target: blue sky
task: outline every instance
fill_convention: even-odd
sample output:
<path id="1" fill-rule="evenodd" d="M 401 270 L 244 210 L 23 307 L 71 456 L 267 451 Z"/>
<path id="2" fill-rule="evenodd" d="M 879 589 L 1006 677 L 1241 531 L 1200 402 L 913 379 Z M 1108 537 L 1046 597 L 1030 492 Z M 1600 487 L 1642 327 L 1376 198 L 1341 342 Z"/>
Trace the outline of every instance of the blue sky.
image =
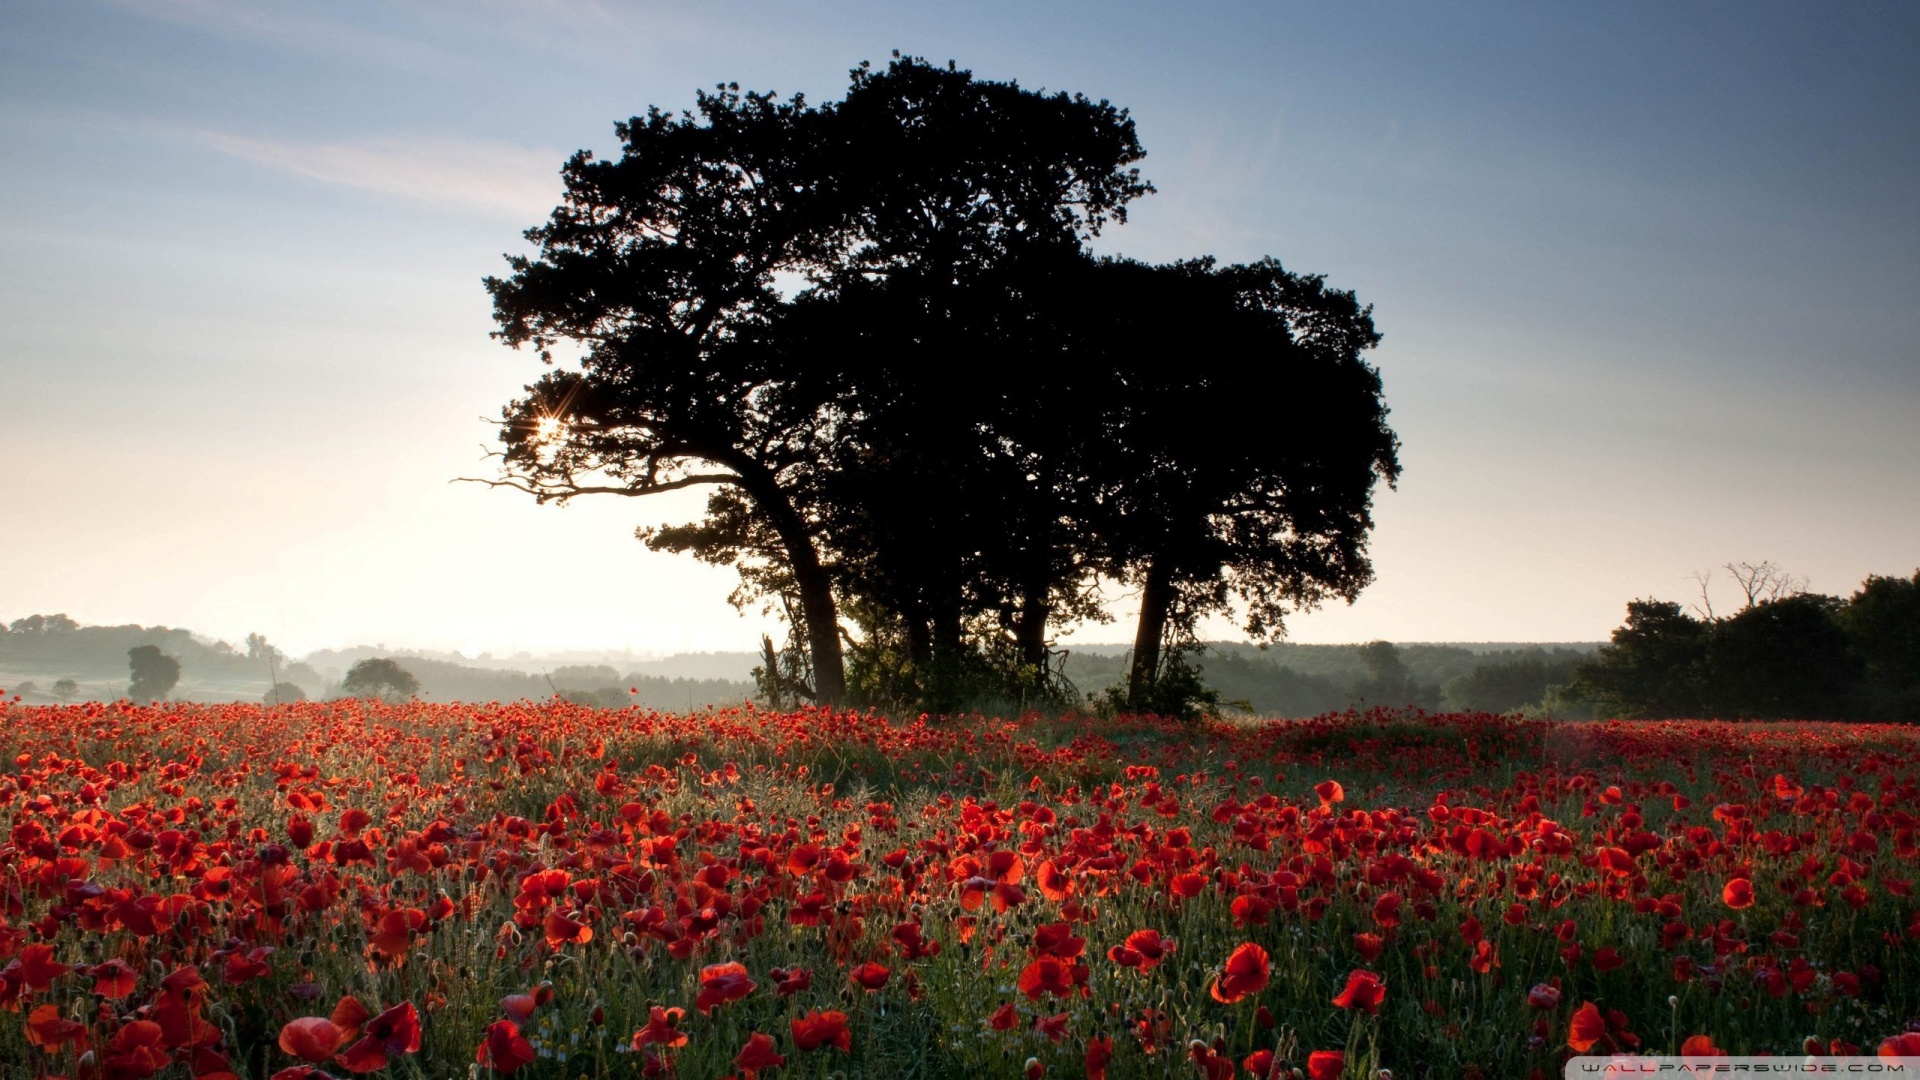
<path id="1" fill-rule="evenodd" d="M 220 0 L 0 4 L 0 253 L 0 507 L 0 619 L 62 609 L 85 621 L 167 623 L 232 637 L 258 629 L 296 649 L 351 642 L 479 649 L 749 647 L 767 622 L 726 608 L 729 574 L 641 549 L 631 529 L 697 512 L 698 499 L 543 506 L 447 480 L 483 471 L 484 422 L 537 366 L 495 343 L 481 281 L 557 197 L 556 168 L 574 148 L 613 149 L 612 122 L 721 81 L 831 100 L 855 63 L 900 49 L 1032 86 L 1081 91 L 1131 108 L 1158 188 L 1101 247 L 1145 258 L 1277 256 L 1375 303 L 1382 366 L 1407 475 L 1378 505 L 1377 581 L 1356 604 L 1293 619 L 1294 640 L 1568 640 L 1604 638 L 1630 596 L 1690 597 L 1690 574 L 1730 560 L 1768 558 L 1841 595 L 1869 572 L 1908 574 L 1920 563 L 1920 67 L 1920 10 L 1910 5 L 1622 4 L 626 4 L 585 0 L 275 4 Z M 1125 624 L 1082 630 L 1075 640 L 1120 640 Z M 1286 424 L 1281 403 L 1239 422 Z"/>

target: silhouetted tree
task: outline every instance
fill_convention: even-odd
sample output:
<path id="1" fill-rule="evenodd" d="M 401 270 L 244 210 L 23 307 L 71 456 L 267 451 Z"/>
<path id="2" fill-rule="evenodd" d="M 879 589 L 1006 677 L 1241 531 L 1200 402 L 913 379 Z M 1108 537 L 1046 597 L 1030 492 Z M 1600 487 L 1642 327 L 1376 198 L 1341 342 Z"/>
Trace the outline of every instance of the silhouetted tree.
<path id="1" fill-rule="evenodd" d="M 1413 677 L 1396 646 L 1389 641 L 1377 640 L 1359 647 L 1358 658 L 1367 676 L 1355 686 L 1355 695 L 1373 704 L 1398 705 L 1411 703 L 1418 695 Z"/>
<path id="2" fill-rule="evenodd" d="M 174 657 L 165 655 L 155 645 L 141 645 L 130 649 L 128 654 L 131 680 L 127 694 L 130 700 L 137 702 L 149 702 L 161 700 L 177 685 L 181 671 L 179 661 Z"/>
<path id="3" fill-rule="evenodd" d="M 698 97 L 696 111 L 675 116 L 656 109 L 619 127 L 623 157 L 603 163 L 582 152 L 566 165 L 567 201 L 527 236 L 541 247 L 538 257 L 510 259 L 511 277 L 489 280 L 501 340 L 536 346 L 546 360 L 563 340 L 586 348 L 579 368 L 550 372 L 504 411 L 504 484 L 553 501 L 590 493 L 640 495 L 713 485 L 706 521 L 647 534 L 653 546 L 744 566 L 742 600 L 790 590 L 805 628 L 815 699 L 832 703 L 845 697 L 844 665 L 832 566 L 821 552 L 823 474 L 833 454 L 853 452 L 849 429 L 887 398 L 844 344 L 798 350 L 776 334 L 797 298 L 782 296 L 776 282 L 804 283 L 803 293 L 837 294 L 892 282 L 934 311 L 950 310 L 941 294 L 1021 250 L 1075 245 L 1147 188 L 1129 166 L 1142 155 L 1124 111 L 1074 95 L 1043 95 L 898 57 L 886 70 L 856 69 L 846 101 L 822 109 L 727 87 Z M 951 638 L 957 613 L 941 606 L 926 621 Z M 922 485 L 939 476 L 928 459 L 902 463 Z M 888 363 L 927 366 L 933 358 L 894 354 Z"/>
<path id="4" fill-rule="evenodd" d="M 70 702 L 78 693 L 79 689 L 77 681 L 71 678 L 60 678 L 51 685 L 51 693 L 63 704 Z"/>
<path id="5" fill-rule="evenodd" d="M 1091 266 L 1068 239 L 1007 253 L 996 265 L 938 284 L 901 271 L 885 279 L 836 282 L 793 304 L 769 345 L 799 356 L 835 348 L 847 358 L 836 374 L 846 414 L 810 496 L 842 590 L 864 633 L 857 656 L 868 672 L 906 680 L 888 695 L 932 701 L 948 694 L 933 687 L 972 681 L 983 691 L 1021 697 L 1042 689 L 1049 623 L 1096 612 L 1084 587 L 1092 568 L 1082 457 L 1098 439 L 1097 382 L 1112 378 L 1101 357 L 1067 348 L 1059 335 L 1062 315 L 1064 282 Z M 715 507 L 709 522 L 732 521 L 735 536 L 750 536 L 750 521 Z M 896 648 L 903 654 L 898 665 L 881 654 Z"/>
<path id="6" fill-rule="evenodd" d="M 1713 625 L 1707 655 L 1708 695 L 1704 704 L 1708 714 L 1726 718 L 1793 719 L 1841 719 L 1853 714 L 1852 693 L 1857 680 L 1858 662 L 1837 619 L 1844 602 L 1832 597 L 1803 593 L 1784 593 L 1773 599 L 1762 598 Z"/>
<path id="7" fill-rule="evenodd" d="M 247 659 L 275 665 L 286 663 L 286 654 L 277 647 L 272 645 L 265 636 L 257 633 L 249 633 L 245 640 Z"/>
<path id="8" fill-rule="evenodd" d="M 1592 660 L 1576 668 L 1570 684 L 1575 693 L 1598 704 L 1609 715 L 1642 718 L 1679 718 L 1703 715 L 1709 696 L 1707 659 L 1712 624 L 1686 615 L 1677 603 L 1647 599 L 1628 602 L 1626 622 L 1611 633 L 1611 644 L 1600 648 Z"/>
<path id="9" fill-rule="evenodd" d="M 1166 644 L 1189 641 L 1200 617 L 1240 605 L 1251 636 L 1271 639 L 1283 632 L 1284 614 L 1337 597 L 1350 600 L 1373 578 L 1366 550 L 1375 483 L 1398 478 L 1397 438 L 1388 426 L 1379 373 L 1362 356 L 1380 340 L 1367 307 L 1317 276 L 1291 274 L 1275 260 L 1223 267 L 1203 259 L 1157 267 L 1119 261 L 1103 264 L 1084 324 L 1089 352 L 1106 359 L 1117 376 L 1106 388 L 1097 456 L 1090 459 L 1101 506 L 1100 536 L 1109 573 L 1138 587 L 1141 599 L 1129 683 L 1131 694 L 1141 696 L 1156 678 Z"/>
<path id="10" fill-rule="evenodd" d="M 1910 578 L 1874 575 L 1867 578 L 1839 615 L 1862 665 L 1861 711 L 1866 718 L 1920 722 L 1920 569 Z"/>
<path id="11" fill-rule="evenodd" d="M 405 699 L 419 693 L 419 682 L 414 675 L 389 658 L 369 658 L 357 662 L 349 668 L 341 684 L 342 692 L 353 697 L 375 697 L 385 699 Z"/>
<path id="12" fill-rule="evenodd" d="M 263 703 L 269 706 L 301 702 L 306 700 L 307 696 L 303 689 L 295 684 L 287 682 L 277 682 L 263 696 Z"/>
<path id="13" fill-rule="evenodd" d="M 10 632 L 25 634 L 49 634 L 70 632 L 79 629 L 79 624 L 63 613 L 52 615 L 37 614 L 13 621 L 9 627 Z"/>

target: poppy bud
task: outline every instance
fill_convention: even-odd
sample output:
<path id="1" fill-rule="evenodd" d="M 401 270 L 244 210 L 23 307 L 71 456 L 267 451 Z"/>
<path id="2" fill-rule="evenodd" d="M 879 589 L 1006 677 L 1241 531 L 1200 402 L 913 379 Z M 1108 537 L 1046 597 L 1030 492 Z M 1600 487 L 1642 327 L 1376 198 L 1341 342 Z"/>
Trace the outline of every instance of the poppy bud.
<path id="1" fill-rule="evenodd" d="M 1044 1076 L 1045 1070 L 1044 1064 L 1036 1057 L 1029 1057 L 1024 1064 L 1023 1073 L 1024 1080 L 1039 1080 Z"/>

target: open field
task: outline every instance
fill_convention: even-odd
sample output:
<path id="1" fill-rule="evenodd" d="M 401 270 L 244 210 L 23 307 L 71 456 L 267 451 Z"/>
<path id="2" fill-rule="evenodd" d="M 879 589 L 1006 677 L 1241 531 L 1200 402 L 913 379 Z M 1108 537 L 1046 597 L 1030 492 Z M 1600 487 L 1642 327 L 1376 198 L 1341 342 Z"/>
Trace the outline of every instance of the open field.
<path id="1" fill-rule="evenodd" d="M 293 706 L 4 707 L 0 799 L 10 831 L 0 851 L 0 1075 L 73 1077 L 564 1076 L 799 1077 L 1242 1076 L 1286 1062 L 1313 1076 L 1553 1077 L 1574 1049 L 1676 1052 L 1695 1036 L 1733 1053 L 1874 1050 L 1920 1019 L 1920 919 L 1912 893 L 1920 796 L 1920 732 L 1890 725 L 1558 724 L 1481 715 L 1349 714 L 1306 721 L 1185 726 L 1153 720 L 888 720 L 863 714 L 598 710 L 562 704 L 396 705 L 344 701 Z"/>

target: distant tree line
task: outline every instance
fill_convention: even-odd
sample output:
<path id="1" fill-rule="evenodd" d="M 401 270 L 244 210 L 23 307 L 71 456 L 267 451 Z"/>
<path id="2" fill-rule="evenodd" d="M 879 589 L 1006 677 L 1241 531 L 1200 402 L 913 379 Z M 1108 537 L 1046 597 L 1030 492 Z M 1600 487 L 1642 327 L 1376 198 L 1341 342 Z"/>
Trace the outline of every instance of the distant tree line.
<path id="1" fill-rule="evenodd" d="M 1366 550 L 1375 485 L 1400 471 L 1378 372 L 1362 356 L 1380 340 L 1367 305 L 1271 258 L 1231 266 L 1202 258 L 1157 265 L 1092 255 L 1088 243 L 1151 189 L 1135 165 L 1144 156 L 1127 111 L 1077 95 L 1040 93 L 898 55 L 885 69 L 856 68 L 844 100 L 819 105 L 721 86 L 680 114 L 656 108 L 619 126 L 620 156 L 601 161 L 583 150 L 564 166 L 565 201 L 526 236 L 538 250 L 487 281 L 502 342 L 531 347 L 554 367 L 502 410 L 499 484 L 556 502 L 587 494 L 644 496 L 699 486 L 710 493 L 702 519 L 641 531 L 649 545 L 739 569 L 737 602 L 782 614 L 792 640 L 760 668 L 770 698 L 931 708 L 1062 701 L 1055 632 L 1103 614 L 1102 582 L 1133 590 L 1140 605 L 1127 677 L 1112 697 L 1127 708 L 1185 712 L 1206 694 L 1190 662 L 1194 628 L 1205 615 L 1234 609 L 1256 638 L 1276 638 L 1286 612 L 1356 595 L 1373 577 Z"/>
<path id="2" fill-rule="evenodd" d="M 1689 612 L 1676 602 L 1646 599 L 1629 602 L 1625 622 L 1592 660 L 1574 669 L 1568 696 L 1592 702 L 1602 715 L 1638 718 L 1810 719 L 1920 722 L 1920 570 L 1910 578 L 1871 576 L 1847 599 L 1805 592 L 1764 563 L 1730 565 L 1743 587 L 1744 605 L 1732 615 L 1717 615 L 1708 602 Z"/>
<path id="3" fill-rule="evenodd" d="M 366 655 L 370 650 L 315 654 L 324 660 L 346 664 L 346 671 L 331 667 L 324 673 L 305 661 L 294 661 L 260 634 L 248 634 L 243 649 L 174 627 L 88 626 L 60 614 L 31 616 L 0 624 L 0 685 L 34 703 L 127 698 L 144 703 L 187 695 L 206 700 L 257 699 L 268 705 L 350 696 L 403 700 L 416 695 L 435 701 L 545 700 L 557 695 L 582 704 L 678 709 L 737 703 L 754 695 L 754 684 L 744 679 L 671 677 L 642 671 L 623 673 L 608 665 L 562 665 L 547 673 L 475 666 L 430 657 Z"/>
<path id="4" fill-rule="evenodd" d="M 1193 656 L 1193 666 L 1221 708 L 1265 716 L 1300 717 L 1376 705 L 1444 710 L 1543 713 L 1551 702 L 1555 714 L 1587 714 L 1587 707 L 1558 701 L 1554 691 L 1569 681 L 1573 667 L 1592 652 L 1585 646 L 1522 646 L 1493 648 L 1431 643 L 1396 644 L 1378 641 L 1355 645 L 1302 645 L 1284 642 L 1264 647 L 1246 643 L 1211 642 Z M 1061 669 L 1082 693 L 1095 698 L 1127 677 L 1126 657 L 1114 651 L 1073 650 Z"/>

